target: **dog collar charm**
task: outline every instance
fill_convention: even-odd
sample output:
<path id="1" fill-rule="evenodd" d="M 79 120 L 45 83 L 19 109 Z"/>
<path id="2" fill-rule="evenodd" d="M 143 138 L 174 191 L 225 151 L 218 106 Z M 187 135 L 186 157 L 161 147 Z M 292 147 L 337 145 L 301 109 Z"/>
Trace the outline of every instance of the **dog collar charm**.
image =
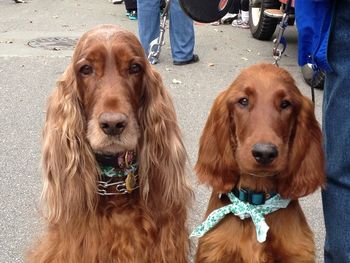
<path id="1" fill-rule="evenodd" d="M 242 201 L 237 198 L 232 192 L 226 194 L 230 198 L 231 204 L 225 206 L 218 209 L 214 210 L 202 224 L 195 228 L 195 230 L 191 233 L 190 237 L 202 237 L 205 233 L 211 229 L 223 219 L 227 215 L 231 213 L 237 216 L 242 220 L 251 217 L 256 229 L 257 241 L 260 243 L 265 242 L 267 234 L 269 228 L 265 221 L 264 215 L 271 213 L 281 208 L 286 208 L 291 200 L 289 199 L 282 199 L 280 195 L 278 194 L 273 197 L 269 199 L 262 205 L 253 205 Z"/>
<path id="2" fill-rule="evenodd" d="M 134 173 L 132 173 L 132 172 L 128 174 L 126 180 L 125 179 L 125 183 L 126 191 L 127 189 L 128 193 L 130 193 L 134 190 L 137 185 L 137 179 Z"/>

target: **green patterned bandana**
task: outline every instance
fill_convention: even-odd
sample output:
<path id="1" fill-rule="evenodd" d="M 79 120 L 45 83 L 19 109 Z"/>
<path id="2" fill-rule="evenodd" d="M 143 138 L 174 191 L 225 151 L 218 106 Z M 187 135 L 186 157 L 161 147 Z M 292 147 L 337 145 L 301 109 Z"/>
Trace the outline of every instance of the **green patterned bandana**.
<path id="1" fill-rule="evenodd" d="M 256 229 L 257 240 L 260 244 L 266 240 L 267 232 L 269 228 L 265 221 L 264 215 L 271 213 L 281 208 L 286 208 L 291 200 L 289 199 L 282 199 L 280 195 L 278 194 L 273 197 L 269 199 L 262 205 L 253 205 L 242 201 L 237 198 L 232 192 L 226 194 L 232 203 L 225 206 L 217 209 L 212 212 L 202 224 L 195 228 L 189 237 L 201 237 L 208 231 L 218 224 L 225 216 L 231 213 L 237 216 L 242 220 L 251 217 Z"/>

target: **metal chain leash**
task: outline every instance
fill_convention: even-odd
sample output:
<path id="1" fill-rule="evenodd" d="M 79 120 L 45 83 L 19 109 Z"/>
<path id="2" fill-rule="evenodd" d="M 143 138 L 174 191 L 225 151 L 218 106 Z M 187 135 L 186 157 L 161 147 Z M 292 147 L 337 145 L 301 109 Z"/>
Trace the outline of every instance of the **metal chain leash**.
<path id="1" fill-rule="evenodd" d="M 278 29 L 278 33 L 276 39 L 274 39 L 273 44 L 273 57 L 274 61 L 273 64 L 277 66 L 286 48 L 287 44 L 286 40 L 283 36 L 285 30 L 288 25 L 289 16 L 290 16 L 291 5 L 291 1 L 288 1 L 282 18 L 279 24 Z"/>

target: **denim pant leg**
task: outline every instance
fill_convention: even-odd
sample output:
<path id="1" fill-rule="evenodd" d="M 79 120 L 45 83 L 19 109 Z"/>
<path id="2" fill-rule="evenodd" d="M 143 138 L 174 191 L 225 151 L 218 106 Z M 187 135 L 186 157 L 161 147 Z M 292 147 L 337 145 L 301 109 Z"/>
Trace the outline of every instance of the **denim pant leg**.
<path id="1" fill-rule="evenodd" d="M 179 4 L 178 0 L 171 0 L 170 13 L 169 19 L 170 23 L 169 27 L 170 35 L 170 41 L 173 61 L 186 61 L 192 59 L 195 41 L 193 22 L 190 18 L 185 15 Z M 138 0 L 143 1 L 145 0 Z"/>
<path id="2" fill-rule="evenodd" d="M 137 0 L 137 8 L 138 22 L 139 36 L 141 44 L 145 51 L 146 55 L 148 55 L 150 42 L 159 36 L 160 32 L 160 0 Z"/>
<path id="3" fill-rule="evenodd" d="M 325 248 L 324 253 L 325 259 L 325 263 L 350 263 L 350 7 L 350 1 L 338 1 L 335 12 L 333 28 L 330 39 L 328 51 L 328 58 L 334 72 L 327 74 L 324 91 L 323 112 L 323 127 L 326 158 L 327 188 L 322 193 L 326 232 Z"/>

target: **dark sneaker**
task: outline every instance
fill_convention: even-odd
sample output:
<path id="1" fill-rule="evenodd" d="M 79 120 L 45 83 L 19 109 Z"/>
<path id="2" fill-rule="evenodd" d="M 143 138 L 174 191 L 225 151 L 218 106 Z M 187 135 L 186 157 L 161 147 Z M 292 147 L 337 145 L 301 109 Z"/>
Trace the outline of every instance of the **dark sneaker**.
<path id="1" fill-rule="evenodd" d="M 135 11 L 131 11 L 128 16 L 130 20 L 137 20 L 137 12 Z"/>
<path id="2" fill-rule="evenodd" d="M 194 63 L 198 62 L 199 60 L 199 59 L 198 55 L 194 54 L 193 55 L 192 59 L 185 61 L 173 61 L 173 64 L 178 66 L 191 64 Z"/>

